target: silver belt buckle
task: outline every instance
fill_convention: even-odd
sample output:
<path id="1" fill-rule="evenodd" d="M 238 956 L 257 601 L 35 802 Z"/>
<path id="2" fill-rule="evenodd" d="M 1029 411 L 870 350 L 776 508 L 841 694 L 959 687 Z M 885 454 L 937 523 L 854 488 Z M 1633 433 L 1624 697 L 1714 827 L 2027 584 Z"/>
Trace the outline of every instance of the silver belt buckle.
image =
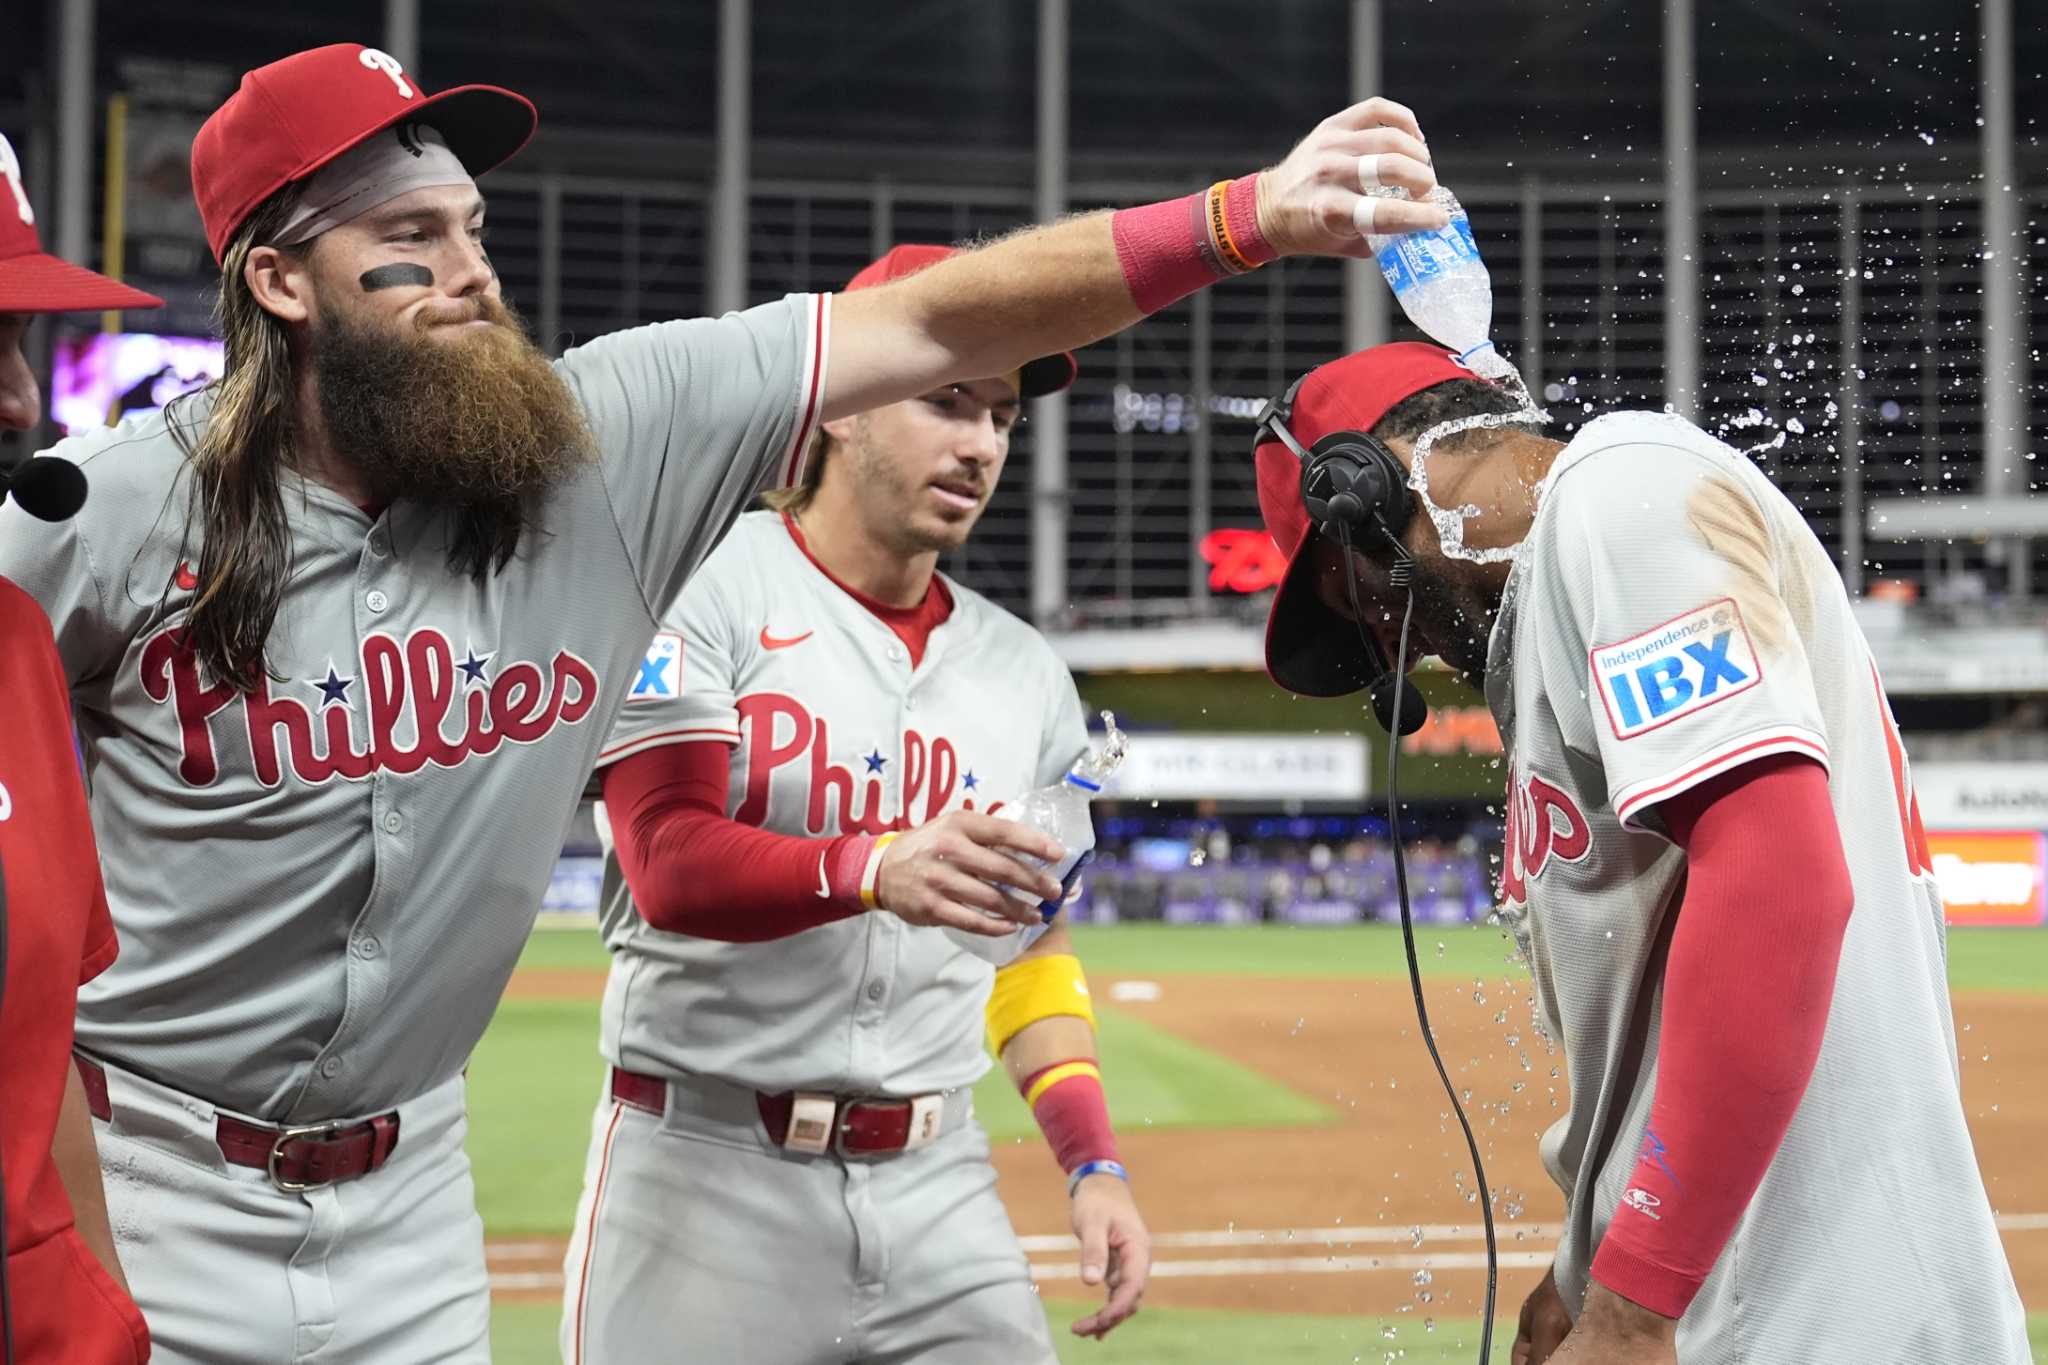
<path id="1" fill-rule="evenodd" d="M 833 1094 L 817 1092 L 795 1092 L 792 1097 L 790 1116 L 783 1143 L 785 1149 L 814 1156 L 822 1155 L 836 1146 L 840 1132 L 838 1098 Z"/>
<path id="2" fill-rule="evenodd" d="M 279 1166 L 285 1143 L 302 1138 L 329 1138 L 351 1126 L 343 1123 L 330 1122 L 317 1124 L 284 1127 L 279 1129 L 270 1149 L 266 1164 L 267 1173 L 273 1185 L 281 1191 L 291 1193 L 303 1192 L 333 1184 L 333 1180 L 314 1182 L 302 1182 L 287 1180 L 280 1175 Z"/>
<path id="3" fill-rule="evenodd" d="M 889 1156 L 892 1152 L 847 1153 L 844 1144 L 852 1112 L 855 1108 L 867 1105 L 908 1103 L 909 1107 L 908 1127 L 904 1144 L 898 1151 L 906 1152 L 928 1145 L 942 1134 L 945 1095 L 941 1093 L 905 1098 L 864 1097 L 847 1101 L 841 1110 L 833 1132 L 833 1148 L 840 1156 L 869 1158 Z"/>

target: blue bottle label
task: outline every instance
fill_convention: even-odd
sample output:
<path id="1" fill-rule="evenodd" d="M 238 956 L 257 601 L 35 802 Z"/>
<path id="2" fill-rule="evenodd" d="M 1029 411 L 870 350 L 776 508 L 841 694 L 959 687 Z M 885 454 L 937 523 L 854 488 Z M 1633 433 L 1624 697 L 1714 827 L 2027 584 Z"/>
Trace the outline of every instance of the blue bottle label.
<path id="1" fill-rule="evenodd" d="M 1479 261 L 1479 254 L 1470 230 L 1469 219 L 1462 213 L 1453 216 L 1448 226 L 1438 231 L 1409 233 L 1393 238 L 1374 256 L 1389 286 L 1397 295 L 1452 271 L 1462 264 Z"/>

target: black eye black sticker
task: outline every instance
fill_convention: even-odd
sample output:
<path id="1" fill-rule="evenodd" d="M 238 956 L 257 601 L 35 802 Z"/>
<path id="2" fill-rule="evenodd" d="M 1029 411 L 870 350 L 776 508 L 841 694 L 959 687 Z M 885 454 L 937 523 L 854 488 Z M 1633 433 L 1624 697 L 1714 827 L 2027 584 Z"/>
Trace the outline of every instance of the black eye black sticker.
<path id="1" fill-rule="evenodd" d="M 382 265 L 363 272 L 359 277 L 359 285 L 367 293 L 390 288 L 410 286 L 431 286 L 436 282 L 431 270 L 419 264 L 402 262 Z"/>

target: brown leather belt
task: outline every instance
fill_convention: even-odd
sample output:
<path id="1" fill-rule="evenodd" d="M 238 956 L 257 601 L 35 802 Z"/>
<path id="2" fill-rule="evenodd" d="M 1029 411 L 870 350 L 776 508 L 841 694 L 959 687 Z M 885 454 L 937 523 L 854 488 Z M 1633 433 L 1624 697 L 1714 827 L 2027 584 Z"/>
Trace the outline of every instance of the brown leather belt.
<path id="1" fill-rule="evenodd" d="M 350 1124 L 331 1123 L 275 1127 L 252 1123 L 223 1114 L 216 1114 L 216 1140 L 223 1157 L 232 1164 L 263 1170 L 280 1190 L 297 1193 L 360 1177 L 383 1166 L 398 1145 L 400 1116 L 394 1111 Z M 111 1121 L 112 1111 L 104 1068 L 81 1054 L 73 1054 L 92 1115 L 103 1121 Z"/>
<path id="2" fill-rule="evenodd" d="M 943 1096 L 931 1095 L 908 1098 L 882 1098 L 842 1096 L 816 1092 L 785 1092 L 773 1095 L 756 1092 L 755 1102 L 762 1125 L 771 1141 L 788 1149 L 819 1155 L 829 1150 L 847 1156 L 884 1156 L 925 1145 L 940 1136 L 943 1118 Z M 665 1113 L 668 1085 L 664 1079 L 612 1068 L 611 1093 L 614 1100 L 658 1117 Z"/>

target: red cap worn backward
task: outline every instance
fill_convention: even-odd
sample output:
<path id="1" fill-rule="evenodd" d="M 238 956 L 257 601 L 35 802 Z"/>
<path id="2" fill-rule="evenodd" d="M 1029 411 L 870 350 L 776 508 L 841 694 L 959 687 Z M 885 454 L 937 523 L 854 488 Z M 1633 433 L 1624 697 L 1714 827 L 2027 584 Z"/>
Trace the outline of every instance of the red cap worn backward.
<path id="1" fill-rule="evenodd" d="M 1302 462 L 1286 445 L 1268 435 L 1255 448 L 1257 494 L 1266 529 L 1289 562 L 1269 612 L 1265 646 L 1268 672 L 1275 682 L 1299 695 L 1343 696 L 1373 682 L 1359 656 L 1356 626 L 1325 607 L 1309 579 L 1314 558 L 1312 529 L 1301 495 Z M 1303 378 L 1284 424 L 1305 449 L 1336 430 L 1367 433 L 1402 401 L 1439 384 L 1457 380 L 1485 380 L 1457 359 L 1455 353 L 1430 342 L 1396 342 L 1368 348 L 1322 365 Z"/>
<path id="2" fill-rule="evenodd" d="M 0 135 L 0 313 L 44 313 L 114 309 L 145 309 L 161 307 L 163 300 L 43 252 L 18 159 L 6 138 Z"/>
<path id="3" fill-rule="evenodd" d="M 436 129 L 473 178 L 508 160 L 533 136 L 538 114 L 526 97 L 492 85 L 465 85 L 428 96 L 389 54 L 358 44 L 336 44 L 301 52 L 246 73 L 238 90 L 209 117 L 194 139 L 191 180 L 210 248 L 218 263 L 235 233 L 265 200 L 289 183 L 303 179 L 378 132 L 404 121 L 419 120 Z"/>
<path id="4" fill-rule="evenodd" d="M 892 282 L 914 274 L 941 260 L 956 254 L 957 248 L 936 244 L 899 244 L 857 272 L 847 283 L 843 292 L 851 292 Z M 1020 369 L 1020 397 L 1032 398 L 1064 390 L 1073 383 L 1078 373 L 1077 361 L 1068 351 L 1028 361 Z"/>

